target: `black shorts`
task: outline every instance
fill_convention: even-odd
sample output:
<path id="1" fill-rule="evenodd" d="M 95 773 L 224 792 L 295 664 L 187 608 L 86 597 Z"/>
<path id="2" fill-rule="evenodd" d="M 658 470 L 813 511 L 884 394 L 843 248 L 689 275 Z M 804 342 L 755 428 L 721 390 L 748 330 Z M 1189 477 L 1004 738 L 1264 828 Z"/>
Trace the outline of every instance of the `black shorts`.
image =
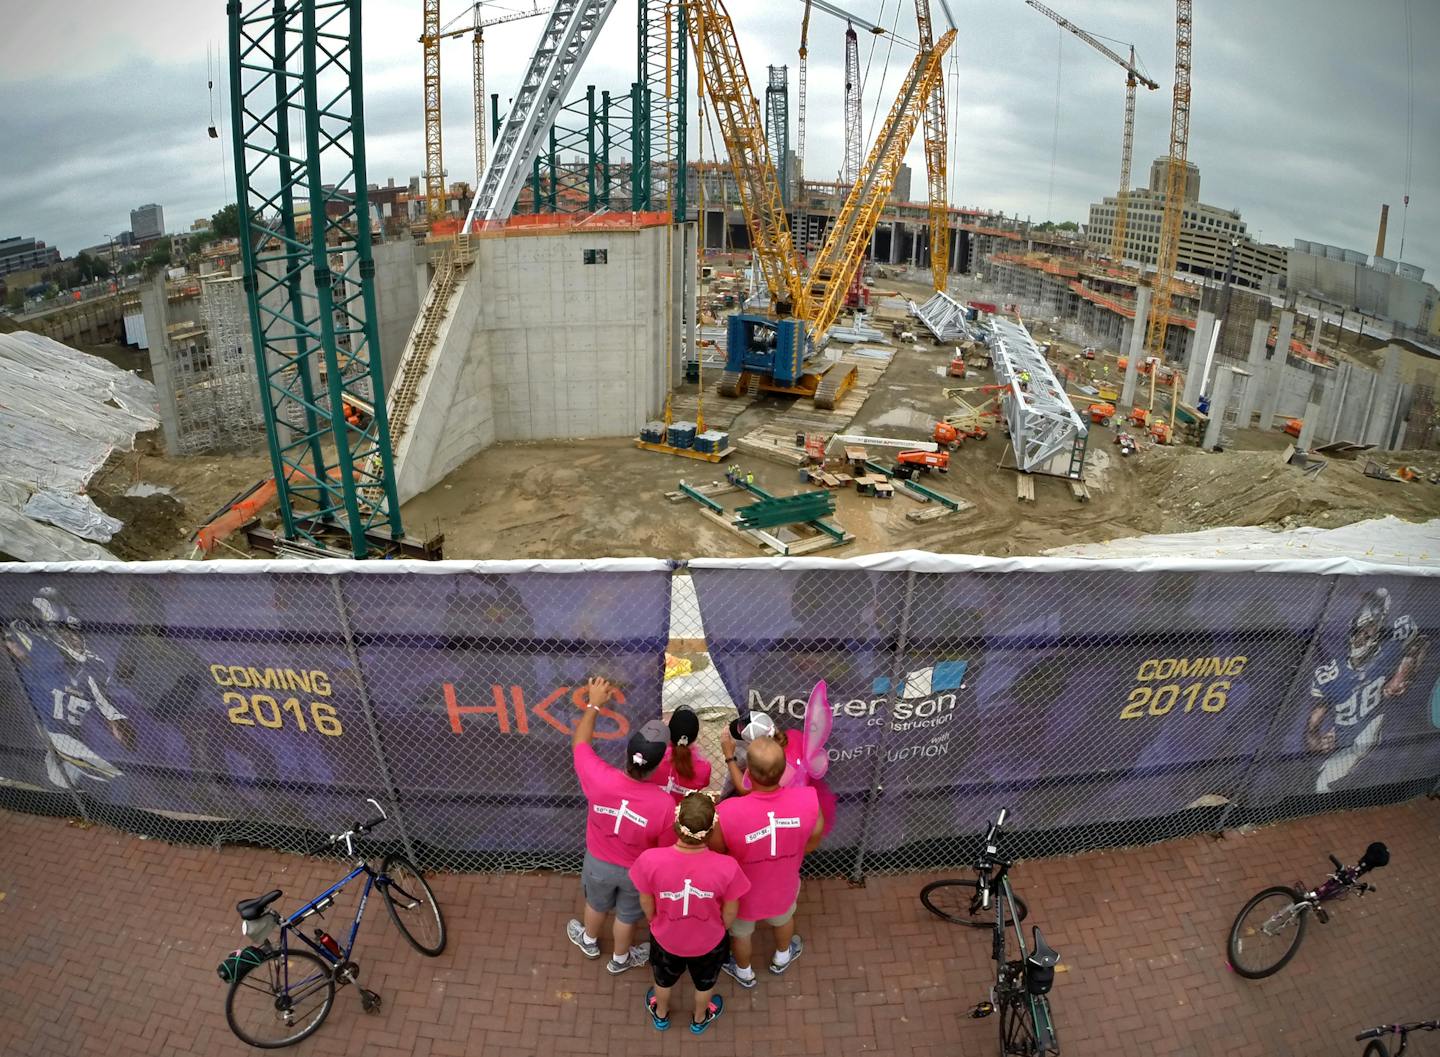
<path id="1" fill-rule="evenodd" d="M 729 935 L 724 936 L 716 947 L 708 953 L 689 957 L 676 955 L 666 951 L 652 931 L 651 940 L 650 963 L 655 984 L 663 988 L 673 987 L 687 970 L 697 991 L 703 992 L 713 989 L 729 955 Z"/>

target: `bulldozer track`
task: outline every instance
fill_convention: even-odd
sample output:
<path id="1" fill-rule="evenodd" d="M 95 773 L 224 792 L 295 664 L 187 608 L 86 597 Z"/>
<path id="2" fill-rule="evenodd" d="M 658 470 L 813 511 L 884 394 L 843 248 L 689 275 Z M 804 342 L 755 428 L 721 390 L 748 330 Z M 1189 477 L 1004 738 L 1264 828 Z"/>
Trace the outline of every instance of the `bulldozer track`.
<path id="1" fill-rule="evenodd" d="M 739 396 L 744 372 L 724 371 L 717 386 L 718 395 L 725 397 L 734 397 Z"/>
<path id="2" fill-rule="evenodd" d="M 826 410 L 833 410 L 846 392 L 854 385 L 858 377 L 858 372 L 855 367 L 836 366 L 827 371 L 816 388 L 813 399 L 816 407 Z"/>

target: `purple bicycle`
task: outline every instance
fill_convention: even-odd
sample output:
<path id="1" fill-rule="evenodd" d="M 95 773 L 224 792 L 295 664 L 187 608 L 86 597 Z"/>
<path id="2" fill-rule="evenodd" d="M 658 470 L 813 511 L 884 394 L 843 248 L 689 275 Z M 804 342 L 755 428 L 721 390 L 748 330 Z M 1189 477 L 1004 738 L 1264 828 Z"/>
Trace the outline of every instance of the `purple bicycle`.
<path id="1" fill-rule="evenodd" d="M 1228 964 L 1233 971 L 1247 979 L 1258 979 L 1270 976 L 1285 966 L 1295 954 L 1303 937 L 1309 913 L 1313 913 L 1323 925 L 1330 917 L 1322 904 L 1347 897 L 1352 891 L 1359 896 L 1376 889 L 1359 879 L 1372 870 L 1389 864 L 1389 851 L 1383 843 L 1371 843 L 1356 866 L 1344 866 L 1334 855 L 1328 856 L 1336 869 L 1318 888 L 1309 891 L 1298 881 L 1294 887 L 1276 886 L 1264 889 L 1249 900 L 1234 921 L 1228 940 Z"/>

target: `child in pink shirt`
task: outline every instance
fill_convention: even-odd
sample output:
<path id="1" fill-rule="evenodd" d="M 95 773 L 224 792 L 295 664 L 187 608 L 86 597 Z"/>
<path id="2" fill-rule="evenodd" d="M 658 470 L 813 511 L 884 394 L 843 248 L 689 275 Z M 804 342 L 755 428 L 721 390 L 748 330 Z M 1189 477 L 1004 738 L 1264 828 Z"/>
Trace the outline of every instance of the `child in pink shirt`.
<path id="1" fill-rule="evenodd" d="M 661 1032 L 669 1028 L 670 1002 L 673 987 L 688 969 L 696 992 L 690 1032 L 701 1035 L 724 1009 L 723 999 L 712 991 L 729 954 L 728 928 L 737 913 L 740 898 L 750 889 L 750 882 L 735 860 L 707 849 L 706 841 L 715 823 L 715 806 L 706 793 L 689 793 L 673 811 L 677 844 L 644 851 L 629 871 L 650 925 L 652 938 L 650 960 L 655 986 L 646 994 L 645 1005 L 654 1027 Z"/>
<path id="2" fill-rule="evenodd" d="M 678 805 L 689 792 L 707 788 L 710 782 L 712 770 L 709 762 L 694 749 L 700 730 L 699 718 L 691 709 L 682 707 L 673 713 L 669 722 L 670 746 L 664 758 L 649 780 L 662 787 Z"/>

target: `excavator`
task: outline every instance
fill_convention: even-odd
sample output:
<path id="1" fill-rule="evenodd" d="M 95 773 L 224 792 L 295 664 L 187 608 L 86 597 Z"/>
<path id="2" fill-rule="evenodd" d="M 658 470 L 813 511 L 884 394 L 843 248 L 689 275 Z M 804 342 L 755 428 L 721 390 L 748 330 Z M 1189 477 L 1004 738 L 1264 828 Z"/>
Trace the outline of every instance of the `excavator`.
<path id="1" fill-rule="evenodd" d="M 807 275 L 803 270 L 783 204 L 781 190 L 765 137 L 758 101 L 751 88 L 732 22 L 721 0 L 691 0 L 684 8 L 697 67 L 698 88 L 715 113 L 739 193 L 751 241 L 771 297 L 771 311 L 735 313 L 727 322 L 727 359 L 717 391 L 730 398 L 752 389 L 809 397 L 819 409 L 833 409 L 858 379 L 858 369 L 824 360 L 818 353 L 828 330 L 834 324 L 859 273 L 865 253 L 931 92 L 942 78 L 942 59 L 956 36 L 954 29 L 916 56 L 861 171 Z"/>

